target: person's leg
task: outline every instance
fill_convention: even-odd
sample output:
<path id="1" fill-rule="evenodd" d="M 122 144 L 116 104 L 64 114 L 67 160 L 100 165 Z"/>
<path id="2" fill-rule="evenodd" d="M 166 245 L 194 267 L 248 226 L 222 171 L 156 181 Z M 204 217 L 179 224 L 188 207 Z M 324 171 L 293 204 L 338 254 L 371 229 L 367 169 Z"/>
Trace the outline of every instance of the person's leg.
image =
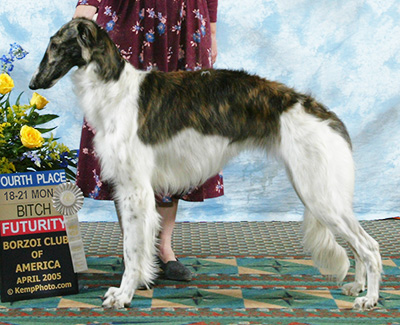
<path id="1" fill-rule="evenodd" d="M 169 207 L 157 207 L 157 211 L 161 216 L 161 230 L 159 234 L 159 252 L 160 266 L 164 272 L 164 276 L 166 279 L 182 281 L 187 281 L 191 280 L 192 276 L 190 270 L 177 260 L 174 252 L 172 246 L 172 237 L 178 206 L 178 200 L 173 199 L 173 204 Z"/>
<path id="2" fill-rule="evenodd" d="M 166 263 L 170 261 L 175 261 L 176 259 L 174 252 L 172 248 L 172 235 L 175 224 L 176 217 L 178 206 L 179 200 L 173 199 L 172 206 L 166 207 L 157 206 L 157 212 L 161 215 L 161 231 L 159 235 L 159 256 L 162 262 Z"/>

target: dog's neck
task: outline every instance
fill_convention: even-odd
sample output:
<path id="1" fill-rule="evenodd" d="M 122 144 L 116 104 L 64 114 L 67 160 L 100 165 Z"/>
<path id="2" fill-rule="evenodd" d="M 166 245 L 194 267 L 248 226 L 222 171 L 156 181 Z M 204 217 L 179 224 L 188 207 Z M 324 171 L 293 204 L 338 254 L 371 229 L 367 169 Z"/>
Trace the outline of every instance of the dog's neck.
<path id="1" fill-rule="evenodd" d="M 93 62 L 75 71 L 72 77 L 75 92 L 80 101 L 80 105 L 88 122 L 96 129 L 103 129 L 104 121 L 109 119 L 113 114 L 126 114 L 126 107 L 132 103 L 136 103 L 139 92 L 140 83 L 146 74 L 146 72 L 138 70 L 129 64 L 125 64 L 124 68 L 120 71 L 119 79 L 106 81 L 99 72 L 96 63 Z M 127 105 L 118 105 L 122 101 L 127 101 Z"/>
<path id="2" fill-rule="evenodd" d="M 107 82 L 113 80 L 115 81 L 119 79 L 122 72 L 124 68 L 127 63 L 121 56 L 118 50 L 115 45 L 106 41 L 110 39 L 106 39 L 101 46 L 95 48 L 91 54 L 91 59 L 89 65 L 93 66 L 99 78 Z"/>

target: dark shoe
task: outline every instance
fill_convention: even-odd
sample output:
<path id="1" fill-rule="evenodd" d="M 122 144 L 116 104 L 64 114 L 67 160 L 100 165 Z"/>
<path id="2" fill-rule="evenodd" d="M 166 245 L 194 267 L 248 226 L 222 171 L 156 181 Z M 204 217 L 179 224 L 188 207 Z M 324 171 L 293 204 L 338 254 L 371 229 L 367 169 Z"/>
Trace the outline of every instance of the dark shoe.
<path id="1" fill-rule="evenodd" d="M 169 261 L 165 263 L 161 261 L 163 260 L 159 259 L 159 264 L 164 273 L 164 278 L 166 279 L 178 281 L 189 281 L 192 279 L 192 275 L 190 270 L 181 263 L 178 259 L 175 261 Z"/>

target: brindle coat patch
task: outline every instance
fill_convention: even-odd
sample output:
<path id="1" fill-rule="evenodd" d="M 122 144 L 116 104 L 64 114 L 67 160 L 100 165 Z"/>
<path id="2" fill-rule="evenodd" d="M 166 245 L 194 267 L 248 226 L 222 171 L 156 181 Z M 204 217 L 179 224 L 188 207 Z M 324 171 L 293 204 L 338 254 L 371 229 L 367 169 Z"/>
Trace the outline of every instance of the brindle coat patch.
<path id="1" fill-rule="evenodd" d="M 343 123 L 331 112 L 312 98 L 298 93 L 285 85 L 267 80 L 243 71 L 219 70 L 204 70 L 193 72 L 182 71 L 166 73 L 153 71 L 146 75 L 140 86 L 139 111 L 139 126 L 138 135 L 144 143 L 153 144 L 167 141 L 184 129 L 191 128 L 205 135 L 219 135 L 228 137 L 232 143 L 250 138 L 262 141 L 279 134 L 280 121 L 279 116 L 298 102 L 303 102 L 307 112 L 323 120 L 329 120 L 331 127 L 341 134 L 350 143 L 350 139 Z"/>

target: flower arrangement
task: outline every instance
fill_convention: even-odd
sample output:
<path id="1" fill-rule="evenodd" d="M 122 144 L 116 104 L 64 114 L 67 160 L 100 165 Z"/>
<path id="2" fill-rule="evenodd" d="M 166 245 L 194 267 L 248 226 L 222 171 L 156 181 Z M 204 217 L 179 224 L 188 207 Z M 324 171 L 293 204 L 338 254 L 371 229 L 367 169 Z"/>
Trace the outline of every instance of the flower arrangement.
<path id="1" fill-rule="evenodd" d="M 48 102 L 47 99 L 37 93 L 34 93 L 29 104 L 23 105 L 20 103 L 22 92 L 18 97 L 14 105 L 10 105 L 10 98 L 11 92 L 14 87 L 14 82 L 9 74 L 14 68 L 13 62 L 24 58 L 29 53 L 16 43 L 11 44 L 9 53 L 0 57 L 0 173 L 7 173 L 61 169 L 65 170 L 68 178 L 73 179 L 75 174 L 77 151 L 71 150 L 62 143 L 58 143 L 51 132 L 55 127 L 46 129 L 43 125 L 57 118 L 59 115 L 49 114 L 41 114 Z M 43 135 L 50 133 L 47 137 Z"/>

